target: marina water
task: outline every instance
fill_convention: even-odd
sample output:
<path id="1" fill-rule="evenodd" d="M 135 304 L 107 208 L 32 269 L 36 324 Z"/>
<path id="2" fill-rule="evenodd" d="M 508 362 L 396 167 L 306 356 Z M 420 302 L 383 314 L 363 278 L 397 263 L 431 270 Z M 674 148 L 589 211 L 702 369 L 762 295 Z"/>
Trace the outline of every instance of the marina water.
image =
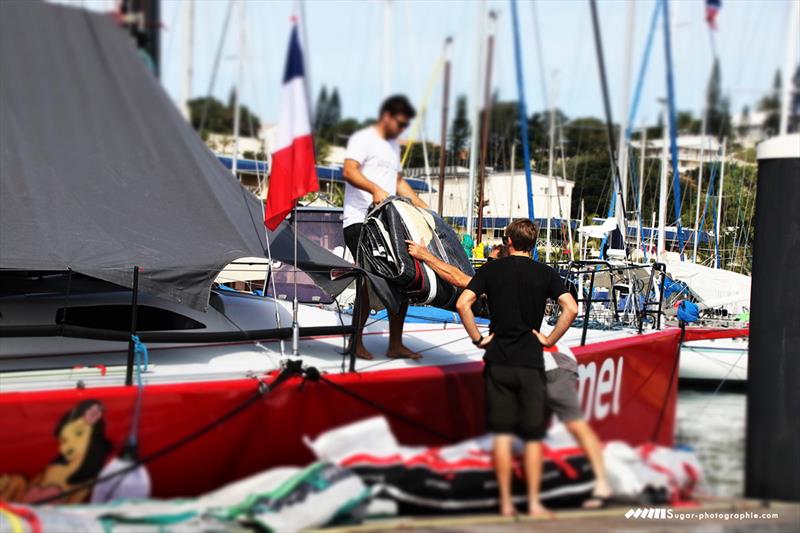
<path id="1" fill-rule="evenodd" d="M 744 485 L 745 422 L 746 410 L 746 394 L 742 392 L 722 392 L 687 390 L 682 387 L 678 395 L 676 430 L 676 444 L 690 446 L 695 450 L 702 465 L 710 493 L 715 496 L 734 497 L 743 495 Z"/>

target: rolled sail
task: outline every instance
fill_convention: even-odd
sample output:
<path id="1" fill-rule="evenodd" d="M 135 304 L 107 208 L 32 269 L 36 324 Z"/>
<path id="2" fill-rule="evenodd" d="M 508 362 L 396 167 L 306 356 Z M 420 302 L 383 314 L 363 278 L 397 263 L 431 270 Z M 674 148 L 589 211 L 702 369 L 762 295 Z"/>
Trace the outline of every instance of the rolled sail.
<path id="1" fill-rule="evenodd" d="M 410 303 L 429 305 L 443 309 L 454 310 L 460 290 L 442 279 L 430 267 L 409 255 L 406 240 L 424 242 L 431 253 L 443 261 L 455 266 L 469 276 L 474 275 L 474 270 L 461 245 L 455 232 L 439 215 L 432 211 L 416 207 L 406 198 L 390 197 L 372 210 L 365 221 L 358 249 L 358 262 L 368 271 L 386 280 L 393 291 L 408 299 Z"/>

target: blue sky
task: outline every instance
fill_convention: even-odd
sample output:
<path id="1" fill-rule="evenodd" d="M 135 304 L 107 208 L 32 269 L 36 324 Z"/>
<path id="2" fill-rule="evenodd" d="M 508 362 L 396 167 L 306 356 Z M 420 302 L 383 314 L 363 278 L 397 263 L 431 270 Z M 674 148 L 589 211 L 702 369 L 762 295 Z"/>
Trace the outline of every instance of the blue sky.
<path id="1" fill-rule="evenodd" d="M 309 49 L 307 53 L 314 100 L 321 85 L 339 87 L 344 115 L 361 119 L 374 115 L 382 97 L 384 1 L 305 0 Z M 477 37 L 481 0 L 391 0 L 391 88 L 419 102 L 446 35 L 454 36 L 452 96 L 474 93 L 477 64 Z M 723 0 L 716 37 L 722 68 L 723 89 L 730 95 L 734 113 L 754 102 L 770 89 L 775 70 L 783 64 L 789 0 Z M 570 117 L 603 115 L 588 0 L 541 0 L 537 2 L 546 75 L 549 84 L 557 70 L 556 103 Z M 278 96 L 292 14 L 297 4 L 290 0 L 246 0 L 246 59 L 242 98 L 268 123 L 276 120 L 279 103 Z M 703 0 L 671 0 L 677 108 L 699 112 L 712 58 Z M 602 0 L 598 3 L 615 121 L 619 121 L 623 84 L 627 0 Z M 228 0 L 196 0 L 193 95 L 205 96 Z M 182 69 L 182 19 L 181 0 L 163 0 L 162 82 L 175 100 L 180 97 Z M 509 2 L 488 0 L 488 7 L 498 12 L 494 84 L 502 99 L 517 98 Z M 519 7 L 528 110 L 540 110 L 544 107 L 535 47 L 531 2 L 520 0 Z M 662 26 L 659 22 L 643 92 L 639 121 L 654 122 L 659 109 L 656 99 L 665 95 L 665 68 Z M 214 94 L 225 99 L 236 78 L 239 20 L 235 10 Z M 653 0 L 635 0 L 632 86 L 634 84 L 653 8 Z M 439 86 L 430 100 L 427 127 L 430 137 L 437 137 L 441 99 Z M 111 0 L 87 0 L 83 3 L 93 8 L 109 8 Z"/>

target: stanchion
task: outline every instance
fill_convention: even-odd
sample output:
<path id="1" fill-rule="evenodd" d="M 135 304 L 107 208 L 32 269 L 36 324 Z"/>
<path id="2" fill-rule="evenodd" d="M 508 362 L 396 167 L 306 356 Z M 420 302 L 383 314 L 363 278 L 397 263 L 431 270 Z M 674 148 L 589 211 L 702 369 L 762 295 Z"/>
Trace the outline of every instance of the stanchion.
<path id="1" fill-rule="evenodd" d="M 131 307 L 131 316 L 130 337 L 128 341 L 128 348 L 126 368 L 126 374 L 125 385 L 130 387 L 133 383 L 133 372 L 134 362 L 135 344 L 133 338 L 136 333 L 137 328 L 138 302 L 138 287 L 139 267 L 134 265 L 133 276 L 133 281 Z"/>

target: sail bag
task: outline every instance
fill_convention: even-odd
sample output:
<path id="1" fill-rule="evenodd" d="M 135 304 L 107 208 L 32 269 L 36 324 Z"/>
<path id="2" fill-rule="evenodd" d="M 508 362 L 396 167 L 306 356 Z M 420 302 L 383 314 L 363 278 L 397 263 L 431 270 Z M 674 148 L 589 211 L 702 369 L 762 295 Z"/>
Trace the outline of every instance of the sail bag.
<path id="1" fill-rule="evenodd" d="M 406 198 L 390 197 L 370 211 L 365 221 L 359 242 L 357 263 L 364 267 L 366 271 L 378 276 L 386 281 L 391 291 L 407 299 L 410 303 L 428 305 L 453 311 L 461 291 L 437 275 L 434 270 L 409 254 L 406 240 L 425 243 L 432 254 L 443 261 L 456 267 L 469 276 L 474 275 L 474 270 L 465 253 L 455 232 L 439 215 L 430 210 L 416 207 Z"/>

